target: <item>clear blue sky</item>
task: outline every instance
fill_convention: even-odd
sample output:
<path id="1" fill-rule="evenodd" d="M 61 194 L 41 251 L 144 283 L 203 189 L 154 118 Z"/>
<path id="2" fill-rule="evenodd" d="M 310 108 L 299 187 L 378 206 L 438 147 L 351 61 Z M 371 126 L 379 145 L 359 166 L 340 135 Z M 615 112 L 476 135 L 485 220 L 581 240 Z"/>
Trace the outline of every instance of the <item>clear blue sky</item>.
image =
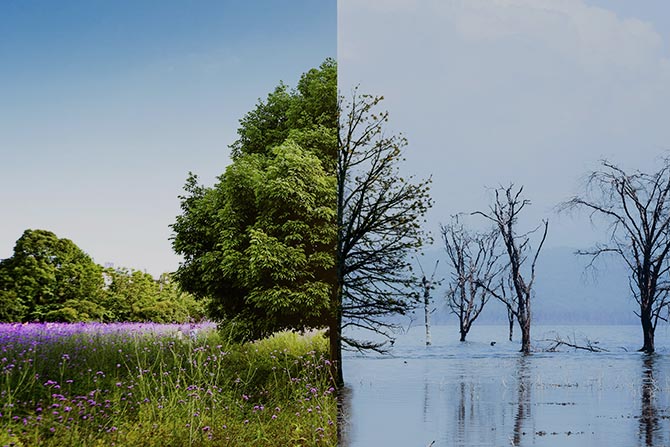
<path id="1" fill-rule="evenodd" d="M 14 243 L 26 228 L 47 229 L 72 240 L 99 262 L 145 270 L 155 275 L 176 269 L 179 259 L 171 252 L 169 226 L 179 212 L 178 198 L 189 170 L 199 174 L 204 183 L 211 185 L 229 162 L 227 146 L 235 140 L 238 120 L 282 80 L 293 86 L 301 74 L 337 53 L 336 0 L 247 1 L 98 0 L 3 0 L 0 9 L 0 259 L 11 256 Z"/>

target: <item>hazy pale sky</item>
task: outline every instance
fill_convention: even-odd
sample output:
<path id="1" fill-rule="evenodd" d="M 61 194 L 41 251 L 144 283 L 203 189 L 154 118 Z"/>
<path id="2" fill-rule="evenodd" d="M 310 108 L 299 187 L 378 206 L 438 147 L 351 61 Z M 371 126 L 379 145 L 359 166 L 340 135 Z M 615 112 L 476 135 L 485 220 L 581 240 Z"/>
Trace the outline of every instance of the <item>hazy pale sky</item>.
<path id="1" fill-rule="evenodd" d="M 582 176 L 604 156 L 628 169 L 653 167 L 655 158 L 670 148 L 670 4 L 665 0 L 630 1 L 619 0 L 340 0 L 338 4 L 338 51 L 340 88 L 345 95 L 358 83 L 365 92 L 384 95 L 393 128 L 406 134 L 409 140 L 406 169 L 424 177 L 432 175 L 435 204 L 429 215 L 429 227 L 437 236 L 438 222 L 446 223 L 452 214 L 487 208 L 492 193 L 486 189 L 511 182 L 525 186 L 526 197 L 532 201 L 522 225 L 528 229 L 544 218 L 551 220 L 547 246 L 580 246 L 592 244 L 595 236 L 586 219 L 554 214 L 555 205 L 578 192 Z"/>
<path id="2" fill-rule="evenodd" d="M 228 145 L 235 140 L 238 120 L 282 80 L 294 86 L 301 73 L 336 55 L 336 0 L 249 1 L 221 0 L 126 0 L 104 1 L 72 0 L 0 0 L 0 258 L 10 257 L 15 242 L 25 229 L 46 229 L 71 239 L 97 261 L 144 270 L 156 275 L 176 269 L 179 259 L 171 250 L 169 226 L 179 212 L 178 198 L 189 170 L 199 174 L 204 183 L 211 185 L 228 164 Z"/>

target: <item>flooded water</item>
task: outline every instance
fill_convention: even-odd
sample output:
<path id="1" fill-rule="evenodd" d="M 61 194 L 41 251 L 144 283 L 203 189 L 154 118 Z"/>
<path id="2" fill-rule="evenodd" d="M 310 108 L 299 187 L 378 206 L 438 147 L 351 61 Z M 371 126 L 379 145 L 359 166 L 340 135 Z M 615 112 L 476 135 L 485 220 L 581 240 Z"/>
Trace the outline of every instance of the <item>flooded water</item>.
<path id="1" fill-rule="evenodd" d="M 342 445 L 349 446 L 662 446 L 670 445 L 670 329 L 665 326 L 657 328 L 656 342 L 658 353 L 650 356 L 635 351 L 641 346 L 641 329 L 637 326 L 541 326 L 533 328 L 533 344 L 538 351 L 526 356 L 519 354 L 520 342 L 507 342 L 506 328 L 501 326 L 474 326 L 465 343 L 459 343 L 457 327 L 433 327 L 433 345 L 426 348 L 423 328 L 416 327 L 399 337 L 388 355 L 345 354 L 344 371 L 347 385 L 344 417 L 347 423 Z M 588 340 L 609 352 L 594 353 L 562 347 L 560 352 L 542 352 L 538 350 L 550 347 L 557 336 L 584 346 Z"/>

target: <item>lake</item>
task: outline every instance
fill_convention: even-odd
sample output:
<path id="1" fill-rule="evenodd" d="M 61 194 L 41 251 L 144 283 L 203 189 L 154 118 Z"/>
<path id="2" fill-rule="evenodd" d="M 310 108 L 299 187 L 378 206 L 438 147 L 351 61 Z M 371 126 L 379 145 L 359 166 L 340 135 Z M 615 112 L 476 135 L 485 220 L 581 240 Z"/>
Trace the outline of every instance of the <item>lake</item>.
<path id="1" fill-rule="evenodd" d="M 426 348 L 424 327 L 415 327 L 399 336 L 388 355 L 347 353 L 343 364 L 346 383 L 344 417 L 345 423 L 342 446 L 360 446 L 655 446 L 670 445 L 670 329 L 666 324 L 657 328 L 656 339 L 657 353 L 650 356 L 635 351 L 643 344 L 640 326 L 538 326 L 531 328 L 535 353 L 525 356 L 517 352 L 520 347 L 518 330 L 512 343 L 508 341 L 506 326 L 473 326 L 466 343 L 458 342 L 458 329 L 454 326 L 436 326 L 432 328 L 433 345 Z M 543 352 L 557 336 L 584 346 L 589 341 L 608 352 L 577 351 L 568 347 L 559 347 L 560 352 Z"/>

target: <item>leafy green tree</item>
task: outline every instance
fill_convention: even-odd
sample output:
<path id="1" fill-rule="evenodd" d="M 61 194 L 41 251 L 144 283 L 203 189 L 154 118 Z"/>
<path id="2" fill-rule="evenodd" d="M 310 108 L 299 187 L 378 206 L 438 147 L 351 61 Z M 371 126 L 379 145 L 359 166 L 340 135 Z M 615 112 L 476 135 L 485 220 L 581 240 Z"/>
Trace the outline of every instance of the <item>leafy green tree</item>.
<path id="1" fill-rule="evenodd" d="M 342 383 L 341 355 L 343 344 L 360 349 L 380 349 L 381 345 L 342 336 L 348 326 L 370 329 L 387 334 L 392 325 L 386 317 L 410 310 L 415 303 L 413 292 L 417 281 L 411 273 L 409 258 L 427 238 L 420 225 L 429 206 L 428 183 L 404 178 L 398 172 L 406 141 L 400 136 L 386 134 L 387 113 L 374 110 L 381 99 L 357 94 L 340 115 L 337 92 L 337 66 L 329 59 L 318 68 L 305 73 L 294 91 L 281 84 L 240 121 L 239 138 L 231 147 L 233 161 L 214 187 L 200 186 L 195 175 L 189 176 L 181 202 L 182 212 L 173 225 L 173 249 L 185 258 L 175 275 L 184 289 L 198 297 L 211 297 L 211 312 L 218 318 L 238 321 L 244 335 L 256 338 L 284 328 L 328 327 L 334 381 Z"/>
<path id="2" fill-rule="evenodd" d="M 69 239 L 59 238 L 52 232 L 45 230 L 26 230 L 16 243 L 13 256 L 0 262 L 0 288 L 3 292 L 1 300 L 10 304 L 4 307 L 5 318 L 28 320 L 45 320 L 50 313 L 63 307 L 66 302 L 70 301 L 95 303 L 100 297 L 102 285 L 101 268 L 84 252 Z"/>
<path id="3" fill-rule="evenodd" d="M 205 312 L 204 304 L 196 301 L 192 295 L 181 291 L 176 282 L 172 280 L 171 275 L 166 273 L 156 280 L 149 274 L 141 271 L 124 268 L 109 268 L 104 271 L 106 285 L 104 298 L 102 302 L 103 313 L 101 314 L 105 321 L 144 322 L 150 321 L 159 323 L 184 322 L 203 319 Z"/>
<path id="4" fill-rule="evenodd" d="M 11 290 L 0 290 L 0 322 L 15 322 L 22 321 L 26 310 L 22 300 L 18 297 L 15 291 Z"/>
<path id="5" fill-rule="evenodd" d="M 335 268 L 335 177 L 337 130 L 337 69 L 334 60 L 326 60 L 320 67 L 304 74 L 293 91 L 281 84 L 240 121 L 239 138 L 231 147 L 233 161 L 213 188 L 198 185 L 197 176 L 190 175 L 185 187 L 186 195 L 181 197 L 182 213 L 173 225 L 173 247 L 185 260 L 175 274 L 183 289 L 200 298 L 211 297 L 210 311 L 215 318 L 238 320 L 242 335 L 257 338 L 288 327 L 298 329 L 325 325 L 330 311 Z"/>
<path id="6" fill-rule="evenodd" d="M 103 306 L 109 310 L 111 319 L 115 321 L 123 321 L 134 322 L 145 321 L 142 315 L 142 310 L 150 307 L 154 305 L 157 299 L 158 291 L 158 286 L 151 275 L 138 270 L 130 270 L 126 268 L 115 269 L 109 268 L 104 270 L 105 280 L 107 284 L 106 291 L 106 295 L 103 301 Z"/>
<path id="7" fill-rule="evenodd" d="M 332 281 L 329 275 L 334 266 L 333 250 L 335 233 L 333 224 L 334 178 L 326 174 L 318 158 L 289 140 L 273 150 L 273 158 L 252 154 L 241 157 L 229 167 L 214 188 L 201 192 L 201 198 L 179 218 L 174 227 L 179 236 L 181 229 L 197 230 L 184 226 L 200 219 L 211 225 L 201 230 L 212 237 L 211 245 L 200 245 L 204 251 L 189 256 L 177 272 L 185 290 L 200 296 L 211 296 L 213 313 L 220 318 L 236 318 L 249 337 L 261 337 L 280 329 L 322 326 L 329 304 Z M 178 235 L 175 239 L 175 248 L 187 249 Z"/>

